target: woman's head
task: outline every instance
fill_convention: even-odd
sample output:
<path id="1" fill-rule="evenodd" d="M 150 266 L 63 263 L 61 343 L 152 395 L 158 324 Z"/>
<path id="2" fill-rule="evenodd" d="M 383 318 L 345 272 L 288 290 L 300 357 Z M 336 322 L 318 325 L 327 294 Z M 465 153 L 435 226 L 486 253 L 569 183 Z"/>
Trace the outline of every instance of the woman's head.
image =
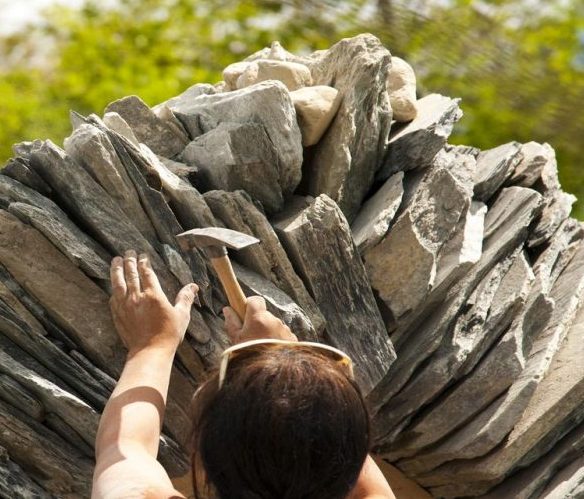
<path id="1" fill-rule="evenodd" d="M 310 347 L 278 345 L 267 345 L 250 351 L 240 350 L 230 363 L 222 389 L 217 390 L 217 377 L 213 376 L 199 392 L 195 407 L 193 448 L 194 456 L 201 460 L 209 480 L 222 498 L 345 498 L 355 483 L 369 448 L 369 418 L 362 396 L 356 384 L 329 357 Z"/>

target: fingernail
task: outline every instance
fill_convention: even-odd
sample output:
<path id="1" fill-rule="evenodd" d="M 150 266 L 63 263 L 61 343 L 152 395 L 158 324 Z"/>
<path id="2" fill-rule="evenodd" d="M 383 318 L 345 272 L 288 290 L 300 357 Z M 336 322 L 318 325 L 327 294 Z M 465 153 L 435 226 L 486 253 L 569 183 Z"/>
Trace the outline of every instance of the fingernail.
<path id="1" fill-rule="evenodd" d="M 141 260 L 145 260 L 148 259 L 148 255 L 145 253 L 140 253 L 138 258 Z"/>
<path id="2" fill-rule="evenodd" d="M 122 257 L 118 256 L 115 256 L 112 260 L 112 264 L 118 264 L 122 262 L 123 261 Z"/>
<path id="3" fill-rule="evenodd" d="M 124 256 L 126 258 L 134 258 L 136 257 L 136 253 L 134 250 L 130 249 L 125 251 Z"/>

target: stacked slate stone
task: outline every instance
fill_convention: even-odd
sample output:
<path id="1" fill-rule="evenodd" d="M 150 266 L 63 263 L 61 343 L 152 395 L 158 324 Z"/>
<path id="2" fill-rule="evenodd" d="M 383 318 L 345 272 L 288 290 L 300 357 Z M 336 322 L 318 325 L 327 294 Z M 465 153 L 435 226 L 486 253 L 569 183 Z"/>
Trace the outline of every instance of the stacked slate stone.
<path id="1" fill-rule="evenodd" d="M 448 144 L 449 134 L 462 115 L 458 100 L 434 94 L 416 100 L 416 78 L 408 63 L 392 55 L 372 35 L 361 35 L 305 57 L 292 55 L 277 43 L 225 69 L 221 84 L 196 84 L 182 94 L 152 108 L 134 95 L 109 104 L 103 116 L 72 114 L 73 131 L 62 149 L 47 140 L 18 144 L 0 176 L 0 495 L 7 497 L 90 497 L 97 420 L 122 368 L 126 353 L 113 327 L 108 308 L 110 258 L 131 248 L 149 253 L 164 290 L 171 296 L 192 279 L 201 286 L 201 306 L 193 308 L 191 323 L 174 363 L 159 458 L 173 478 L 188 473 L 189 398 L 227 343 L 219 313 L 227 301 L 203 253 L 182 251 L 174 235 L 195 227 L 222 226 L 256 236 L 263 242 L 233 255 L 236 271 L 246 293 L 265 296 L 269 308 L 302 339 L 327 342 L 344 350 L 356 361 L 356 377 L 372 408 L 374 450 L 437 497 L 548 498 L 578 497 L 584 493 L 584 337 L 584 259 L 583 226 L 569 215 L 574 197 L 561 191 L 553 150 L 546 144 L 513 142 L 487 151 Z"/>

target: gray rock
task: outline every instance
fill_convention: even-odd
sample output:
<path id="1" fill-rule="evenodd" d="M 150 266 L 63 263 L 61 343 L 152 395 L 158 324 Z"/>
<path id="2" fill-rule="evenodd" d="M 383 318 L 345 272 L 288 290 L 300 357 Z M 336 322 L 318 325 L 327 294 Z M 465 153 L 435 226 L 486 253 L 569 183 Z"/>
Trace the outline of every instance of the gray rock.
<path id="1" fill-rule="evenodd" d="M 34 481 L 27 474 L 20 466 L 11 460 L 6 450 L 0 446 L 0 495 L 4 497 L 21 497 L 25 498 L 32 497 L 36 499 L 52 499 L 54 496 L 44 490 Z"/>
<path id="2" fill-rule="evenodd" d="M 239 262 L 258 273 L 273 283 L 295 301 L 304 311 L 311 321 L 316 335 L 312 339 L 320 338 L 325 325 L 325 320 L 301 279 L 295 271 L 290 260 L 267 219 L 253 204 L 248 195 L 242 191 L 230 193 L 222 191 L 210 191 L 204 195 L 205 199 L 213 212 L 214 216 L 228 228 L 252 235 L 260 239 L 261 243 L 238 251 L 233 257 Z"/>
<path id="3" fill-rule="evenodd" d="M 436 270 L 437 256 L 443 244 L 451 237 L 461 218 L 466 215 L 471 203 L 472 193 L 472 175 L 475 161 L 471 159 L 461 163 L 458 155 L 442 151 L 436 157 L 432 166 L 416 186 L 415 193 L 404 202 L 406 208 L 380 243 L 365 252 L 364 257 L 368 274 L 372 285 L 396 319 L 414 311 L 434 285 Z"/>
<path id="4" fill-rule="evenodd" d="M 492 197 L 512 174 L 516 166 L 520 163 L 523 158 L 521 154 L 521 145 L 516 142 L 511 142 L 483 152 L 478 155 L 474 189 L 475 199 L 486 202 Z"/>
<path id="5" fill-rule="evenodd" d="M 49 186 L 33 171 L 29 167 L 28 161 L 23 158 L 15 158 L 8 161 L 6 165 L 1 169 L 1 174 L 9 177 L 34 190 L 45 196 L 50 196 L 51 190 Z"/>
<path id="6" fill-rule="evenodd" d="M 522 470 L 509 476 L 499 485 L 484 495 L 481 499 L 497 499 L 505 497 L 516 499 L 534 499 L 538 498 L 553 499 L 565 499 L 579 497 L 570 494 L 577 483 L 584 481 L 584 458 L 577 456 L 582 456 L 584 452 L 584 425 L 580 424 L 569 433 L 566 437 L 559 441 L 549 453 Z M 566 466 L 570 461 L 574 462 Z M 541 490 L 545 487 L 545 491 Z"/>
<path id="7" fill-rule="evenodd" d="M 237 91 L 212 95 L 202 95 L 196 98 L 174 103 L 170 107 L 186 128 L 193 139 L 216 128 L 222 123 L 255 123 L 263 126 L 277 152 L 276 168 L 279 173 L 279 183 L 284 194 L 291 194 L 300 182 L 303 151 L 301 143 L 302 138 L 296 119 L 296 114 L 289 94 L 283 83 L 276 81 L 266 81 Z"/>
<path id="8" fill-rule="evenodd" d="M 407 383 L 415 369 L 438 348 L 444 336 L 453 323 L 459 311 L 472 291 L 497 262 L 515 251 L 526 240 L 528 227 L 541 208 L 541 195 L 530 189 L 513 187 L 503 190 L 487 214 L 485 221 L 485 232 L 482 257 L 457 284 L 449 288 L 447 293 L 440 296 L 440 300 L 430 300 L 423 305 L 430 308 L 414 321 L 408 321 L 398 327 L 401 330 L 397 361 L 391 366 L 388 372 L 368 398 L 372 410 L 377 434 L 375 440 L 378 447 L 382 448 L 387 435 L 392 430 L 385 427 L 382 415 L 379 411 Z M 510 212 L 516 214 L 512 219 L 502 215 Z"/>
<path id="9" fill-rule="evenodd" d="M 24 387 L 10 376 L 4 374 L 0 374 L 0 398 L 4 400 L 7 403 L 19 409 L 27 414 L 34 419 L 41 422 L 43 421 L 45 415 L 45 411 L 41 402 Z"/>
<path id="10" fill-rule="evenodd" d="M 327 321 L 326 340 L 349 354 L 355 363 L 357 380 L 365 394 L 369 393 L 386 372 L 396 357 L 372 294 L 365 270 L 351 236 L 349 227 L 345 218 L 337 205 L 324 194 L 313 201 L 308 208 L 302 209 L 275 223 L 275 228 L 288 254 Z M 317 259 L 313 258 L 316 254 L 321 256 Z"/>
<path id="11" fill-rule="evenodd" d="M 541 177 L 544 166 L 548 163 L 555 163 L 555 153 L 549 144 L 541 144 L 534 142 L 529 142 L 520 146 L 520 154 L 522 157 L 521 161 L 516 165 L 510 177 L 505 181 L 505 185 L 516 185 L 526 187 L 532 187 Z"/>
<path id="12" fill-rule="evenodd" d="M 0 401 L 0 423 L 3 430 L 0 434 L 0 446 L 5 449 L 12 460 L 43 489 L 49 493 L 49 497 L 90 497 L 92 484 L 93 462 L 53 432 L 24 413 Z M 15 497 L 12 489 L 7 497 Z"/>
<path id="13" fill-rule="evenodd" d="M 198 190 L 171 169 L 167 164 L 151 154 L 148 149 L 143 149 L 142 151 L 148 161 L 142 165 L 147 169 L 147 174 L 149 178 L 155 177 L 160 185 L 162 191 L 179 222 L 185 230 L 189 230 L 193 228 L 199 228 L 213 226 L 217 223 L 212 214 L 203 197 Z"/>
<path id="14" fill-rule="evenodd" d="M 377 192 L 369 199 L 365 202 L 351 226 L 353 234 L 353 238 L 361 253 L 365 251 L 380 242 L 383 237 L 387 232 L 392 221 L 401 203 L 403 195 L 403 172 L 398 172 L 387 180 Z"/>
<path id="15" fill-rule="evenodd" d="M 24 224 L 12 215 L 4 211 L 0 211 L 0 261 L 21 285 L 42 304 L 53 320 L 81 345 L 95 363 L 110 374 L 119 372 L 123 363 L 123 348 L 112 323 L 109 310 L 109 297 L 51 244 L 46 238 L 35 229 Z"/>
<path id="16" fill-rule="evenodd" d="M 97 407 L 103 407 L 109 396 L 109 389 L 85 371 L 83 367 L 76 362 L 46 337 L 37 333 L 28 327 L 13 310 L 0 300 L 0 334 L 8 338 L 16 345 L 65 382 L 83 398 Z"/>
<path id="17" fill-rule="evenodd" d="M 244 292 L 247 296 L 254 295 L 259 295 L 265 298 L 268 311 L 269 311 L 285 323 L 300 340 L 312 340 L 317 338 L 317 334 L 310 319 L 306 314 L 290 297 L 271 282 L 266 279 L 259 274 L 250 270 L 236 262 L 232 262 L 236 275 L 242 286 Z"/>
<path id="18" fill-rule="evenodd" d="M 331 86 L 339 90 L 340 106 L 332 123 L 320 141 L 314 147 L 308 167 L 308 194 L 315 196 L 324 193 L 336 201 L 349 221 L 353 220 L 363 199 L 372 185 L 375 172 L 382 163 L 391 122 L 391 109 L 385 82 L 391 65 L 391 56 L 376 37 L 366 34 L 342 40 L 314 59 L 310 66 L 314 85 Z"/>
<path id="19" fill-rule="evenodd" d="M 539 219 L 533 228 L 528 241 L 528 247 L 535 247 L 547 242 L 554 234 L 561 223 L 568 218 L 571 212 L 572 206 L 577 199 L 572 195 L 559 190 L 545 197 L 545 203 L 543 211 Z"/>
<path id="20" fill-rule="evenodd" d="M 458 317 L 452 329 L 444 338 L 440 346 L 425 365 L 393 399 L 384 414 L 384 425 L 394 426 L 434 399 L 434 407 L 410 429 L 401 432 L 400 440 L 394 444 L 395 451 L 385 457 L 392 460 L 411 455 L 419 449 L 437 441 L 452 430 L 461 418 L 467 418 L 473 410 L 459 410 L 460 418 L 456 415 L 443 416 L 447 411 L 440 410 L 444 405 L 448 407 L 456 403 L 458 387 L 442 402 L 435 402 L 436 397 L 456 380 L 462 377 L 464 368 L 468 368 L 471 356 L 480 358 L 482 354 L 476 354 L 476 350 L 483 352 L 490 347 L 509 324 L 509 319 L 502 324 L 499 317 L 488 322 L 491 307 L 497 304 L 494 300 L 501 285 L 514 266 L 519 270 L 513 274 L 522 274 L 533 280 L 533 275 L 524 255 L 506 259 L 495 267 L 479 284 L 466 302 L 466 308 Z M 465 404 L 470 405 L 477 402 L 478 397 L 474 396 L 462 400 L 460 408 Z"/>
<path id="21" fill-rule="evenodd" d="M 132 222 L 151 243 L 155 244 L 156 234 L 151 222 L 140 203 L 140 199 L 131 180 L 106 133 L 90 124 L 81 124 L 64 142 L 64 148 L 68 155 L 78 163 L 83 166 L 86 170 L 118 204 Z"/>
<path id="22" fill-rule="evenodd" d="M 581 457 L 576 459 L 569 465 L 557 472 L 546 488 L 541 493 L 539 497 L 542 499 L 576 499 L 581 498 L 584 494 L 584 458 Z M 545 474 L 544 470 L 541 474 Z M 579 453 L 582 454 L 582 449 Z"/>
<path id="23" fill-rule="evenodd" d="M 29 391 L 41 402 L 48 412 L 53 412 L 80 434 L 86 443 L 93 447 L 99 420 L 99 415 L 88 405 L 78 398 L 46 380 L 40 379 L 36 373 L 24 367 L 3 351 L 0 351 L 0 372 L 11 377 Z"/>
<path id="24" fill-rule="evenodd" d="M 461 99 L 451 99 L 438 94 L 431 94 L 416 101 L 417 115 L 414 120 L 399 127 L 395 127 L 389 139 L 387 154 L 382 166 L 376 175 L 378 179 L 383 180 L 399 171 L 405 171 L 413 169 L 421 169 L 429 167 L 434 157 L 445 145 L 454 125 L 463 116 L 458 104 Z"/>
<path id="25" fill-rule="evenodd" d="M 113 254 L 123 255 L 126 250 L 131 249 L 149 254 L 153 267 L 157 274 L 166 293 L 170 296 L 175 296 L 179 289 L 178 283 L 167 268 L 154 248 L 130 221 L 125 213 L 111 197 L 85 170 L 51 142 L 47 141 L 32 152 L 31 164 L 35 170 L 46 182 L 50 184 L 59 197 L 59 202 L 83 224 L 85 229 L 90 232 Z"/>
<path id="26" fill-rule="evenodd" d="M 434 486 L 441 485 L 450 494 L 459 495 L 483 493 L 514 469 L 530 454 L 527 463 L 547 451 L 552 444 L 574 424 L 574 416 L 584 395 L 584 365 L 580 362 L 583 352 L 581 337 L 584 318 L 584 308 L 578 309 L 584 281 L 584 245 L 577 254 L 555 284 L 551 294 L 555 301 L 555 307 L 549 325 L 534 339 L 524 371 L 496 407 L 496 411 L 490 411 L 482 417 L 482 431 L 477 432 L 477 427 L 467 429 L 477 438 L 471 444 L 481 456 L 510 433 L 496 451 L 477 459 L 448 463 L 421 477 L 422 484 Z M 542 448 L 541 443 L 550 432 L 555 437 Z M 538 446 L 540 452 L 532 452 Z"/>
<path id="27" fill-rule="evenodd" d="M 487 211 L 487 206 L 483 202 L 471 201 L 467 211 L 458 223 L 452 235 L 443 245 L 437 255 L 435 284 L 430 293 L 438 294 L 440 290 L 452 284 L 463 275 L 479 260 L 482 253 L 482 247 L 484 228 L 484 222 Z"/>
<path id="28" fill-rule="evenodd" d="M 162 120 L 137 96 L 128 96 L 111 103 L 106 107 L 105 112 L 117 112 L 126 122 L 131 128 L 138 140 L 146 144 L 157 154 L 168 157 L 172 157 L 180 152 L 188 142 L 170 126 Z"/>
<path id="29" fill-rule="evenodd" d="M 103 121 L 106 126 L 110 129 L 123 136 L 131 142 L 135 147 L 139 147 L 139 141 L 130 127 L 127 123 L 118 113 L 114 112 L 106 112 L 103 117 Z"/>
<path id="30" fill-rule="evenodd" d="M 268 213 L 274 213 L 281 210 L 284 202 L 282 188 L 279 183 L 279 172 L 277 166 L 277 151 L 272 143 L 264 126 L 256 123 L 221 123 L 218 127 L 198 137 L 187 146 L 181 155 L 184 162 L 197 166 L 198 170 L 196 181 L 202 191 L 215 190 L 233 191 L 242 189 L 255 199 L 261 202 Z"/>
<path id="31" fill-rule="evenodd" d="M 205 83 L 201 83 L 193 85 L 177 96 L 173 97 L 162 103 L 157 105 L 152 108 L 153 112 L 157 114 L 161 108 L 165 106 L 171 109 L 175 107 L 175 106 L 188 105 L 190 101 L 202 95 L 212 95 L 217 93 L 213 85 Z"/>
<path id="32" fill-rule="evenodd" d="M 8 208 L 9 212 L 15 215 L 24 222 L 34 227 L 42 233 L 69 259 L 89 276 L 98 280 L 104 281 L 104 286 L 109 286 L 109 262 L 96 253 L 92 247 L 86 244 L 86 241 L 79 238 L 77 233 L 71 231 L 67 225 L 63 223 L 51 213 L 42 210 L 36 207 L 22 203 L 11 203 Z"/>

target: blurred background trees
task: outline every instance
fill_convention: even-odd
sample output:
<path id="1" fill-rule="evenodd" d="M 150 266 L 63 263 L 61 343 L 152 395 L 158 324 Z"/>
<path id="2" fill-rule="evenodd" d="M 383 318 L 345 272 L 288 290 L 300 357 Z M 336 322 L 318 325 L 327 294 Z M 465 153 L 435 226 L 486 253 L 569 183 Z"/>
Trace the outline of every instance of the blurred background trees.
<path id="1" fill-rule="evenodd" d="M 129 94 L 139 94 L 150 106 L 177 94 L 195 82 L 219 82 L 223 68 L 278 39 L 289 51 L 301 53 L 326 48 L 341 38 L 366 31 L 377 35 L 393 54 L 405 58 L 416 70 L 420 96 L 432 92 L 461 97 L 465 116 L 455 130 L 452 142 L 490 148 L 510 140 L 548 142 L 556 149 L 563 187 L 580 198 L 574 213 L 584 219 L 584 172 L 581 168 L 584 149 L 584 2 L 577 0 L 111 0 L 108 4 L 98 0 L 86 0 L 80 8 L 60 6 L 56 4 L 44 12 L 41 22 L 0 36 L 0 165 L 11 155 L 11 143 L 38 138 L 50 138 L 59 144 L 70 131 L 68 110 L 101 113 L 108 102 Z"/>

